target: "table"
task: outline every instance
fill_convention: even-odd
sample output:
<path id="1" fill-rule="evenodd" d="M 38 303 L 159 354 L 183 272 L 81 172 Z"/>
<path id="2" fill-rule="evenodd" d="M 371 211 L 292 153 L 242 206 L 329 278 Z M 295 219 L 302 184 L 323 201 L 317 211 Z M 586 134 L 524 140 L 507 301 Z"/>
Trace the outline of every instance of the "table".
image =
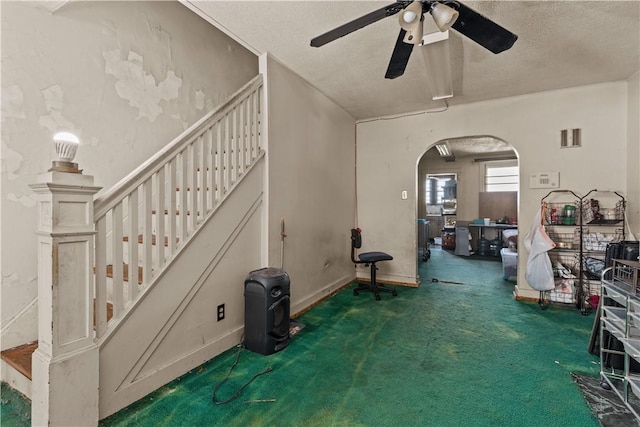
<path id="1" fill-rule="evenodd" d="M 478 240 L 484 238 L 484 229 L 496 229 L 498 236 L 496 238 L 502 240 L 502 231 L 508 229 L 517 229 L 517 225 L 507 224 L 499 224 L 495 223 L 487 225 L 483 224 L 474 224 L 472 223 L 467 225 L 470 229 L 474 228 L 478 228 Z"/>

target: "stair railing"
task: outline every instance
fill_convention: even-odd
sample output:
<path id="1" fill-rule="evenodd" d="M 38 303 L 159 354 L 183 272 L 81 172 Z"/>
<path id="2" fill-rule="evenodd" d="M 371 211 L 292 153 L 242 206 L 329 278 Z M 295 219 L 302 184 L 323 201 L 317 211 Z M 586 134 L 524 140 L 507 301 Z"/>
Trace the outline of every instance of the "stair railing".
<path id="1" fill-rule="evenodd" d="M 122 318 L 143 292 L 149 288 L 200 227 L 214 212 L 245 174 L 264 154 L 262 143 L 262 118 L 263 78 L 259 75 L 233 95 L 227 102 L 208 114 L 94 201 L 95 243 L 94 263 L 95 281 L 95 329 L 97 340 L 107 333 L 109 325 Z"/>

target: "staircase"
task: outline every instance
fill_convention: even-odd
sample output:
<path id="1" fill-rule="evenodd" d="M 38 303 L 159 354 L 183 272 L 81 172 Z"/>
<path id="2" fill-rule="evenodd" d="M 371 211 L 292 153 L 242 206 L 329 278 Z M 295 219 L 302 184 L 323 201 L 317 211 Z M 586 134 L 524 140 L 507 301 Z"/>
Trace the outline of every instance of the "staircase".
<path id="1" fill-rule="evenodd" d="M 170 329 L 210 276 L 244 228 L 253 221 L 262 203 L 263 120 L 263 78 L 260 74 L 232 96 L 227 102 L 208 114 L 151 158 L 95 200 L 93 205 L 95 233 L 93 261 L 94 313 L 93 320 L 94 340 L 100 350 L 100 419 L 115 412 L 148 392 L 149 385 L 166 383 L 168 372 L 163 372 L 158 380 L 149 380 L 149 374 L 144 373 L 144 381 L 140 381 L 140 375 L 147 360 L 118 360 L 120 343 L 119 330 L 127 337 L 125 341 L 144 342 L 135 357 L 144 359 L 155 357 L 147 353 L 168 332 L 150 331 L 148 337 L 134 338 L 144 329 L 135 322 L 152 317 L 160 328 Z M 1 352 L 6 369 L 15 369 L 10 378 L 25 377 L 9 384 L 30 398 L 31 356 L 38 346 L 35 342 Z M 169 287 L 173 301 L 165 310 L 150 303 L 156 291 L 165 299 Z M 135 383 L 135 392 L 114 399 L 102 393 L 118 393 Z M 191 277 L 187 274 L 177 274 L 182 278 L 177 286 L 175 268 L 198 271 Z M 231 196 L 240 185 L 246 188 L 243 196 Z M 188 265 L 190 254 L 200 254 L 200 260 Z M 212 250 L 210 254 L 202 258 L 202 246 Z M 220 217 L 224 226 L 215 226 L 216 217 Z M 135 312 L 142 309 L 153 314 L 140 315 Z M 117 383 L 110 387 L 109 380 L 118 378 Z M 199 237 L 206 243 L 195 243 Z M 123 373 L 114 372 L 120 366 Z"/>

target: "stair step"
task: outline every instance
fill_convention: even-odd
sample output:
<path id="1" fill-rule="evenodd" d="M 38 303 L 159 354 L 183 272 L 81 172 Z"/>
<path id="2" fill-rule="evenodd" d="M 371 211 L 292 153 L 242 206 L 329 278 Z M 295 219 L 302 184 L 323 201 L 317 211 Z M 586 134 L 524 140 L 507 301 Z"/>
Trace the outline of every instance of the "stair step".
<path id="1" fill-rule="evenodd" d="M 113 316 L 113 304 L 107 302 L 107 321 L 109 321 Z M 95 331 L 96 319 L 96 315 L 95 298 L 94 300 L 94 316 L 93 323 L 94 329 Z"/>
<path id="2" fill-rule="evenodd" d="M 191 191 L 191 188 L 189 187 L 187 187 L 186 191 Z M 196 190 L 197 191 L 199 192 L 201 189 L 200 187 L 197 187 Z M 178 187 L 177 186 L 176 191 L 180 191 L 180 188 Z M 207 187 L 206 190 L 209 191 L 209 187 Z M 217 190 L 217 185 L 216 188 Z"/>
<path id="3" fill-rule="evenodd" d="M 138 235 L 138 244 L 143 244 L 143 235 Z M 152 245 L 156 246 L 156 235 L 152 235 Z M 164 241 L 164 246 L 168 248 L 168 236 L 165 236 Z M 123 239 L 124 243 L 129 241 L 129 237 L 124 235 Z M 176 243 L 179 243 L 179 238 L 176 238 Z"/>
<path id="4" fill-rule="evenodd" d="M 168 211 L 166 208 L 164 211 L 165 216 L 166 215 L 168 215 Z M 152 210 L 152 214 L 154 215 L 158 212 L 156 210 Z M 176 215 L 180 215 L 180 211 L 178 210 L 176 210 Z M 196 213 L 197 216 L 200 216 L 200 212 L 198 210 Z M 191 212 L 189 211 L 187 211 L 186 215 L 191 215 Z"/>
<path id="5" fill-rule="evenodd" d="M 32 379 L 32 355 L 38 346 L 38 342 L 36 341 L 30 343 L 24 344 L 1 352 L 1 357 L 4 361 L 30 380 Z"/>
<path id="6" fill-rule="evenodd" d="M 128 282 L 128 278 L 129 274 L 128 270 L 129 268 L 128 264 L 123 264 L 123 281 Z M 143 268 L 140 266 L 138 266 L 138 284 L 142 284 L 143 276 Z M 109 278 L 113 278 L 113 266 L 114 265 L 111 264 L 107 265 L 107 277 Z"/>
<path id="7" fill-rule="evenodd" d="M 32 380 L 32 355 L 38 347 L 38 341 L 34 341 L 1 352 L 1 357 L 4 361 L 30 380 Z M 113 316 L 113 306 L 111 303 L 107 303 L 107 320 L 110 320 Z M 94 322 L 93 320 L 94 328 L 96 323 L 95 314 L 95 299 L 94 302 Z"/>

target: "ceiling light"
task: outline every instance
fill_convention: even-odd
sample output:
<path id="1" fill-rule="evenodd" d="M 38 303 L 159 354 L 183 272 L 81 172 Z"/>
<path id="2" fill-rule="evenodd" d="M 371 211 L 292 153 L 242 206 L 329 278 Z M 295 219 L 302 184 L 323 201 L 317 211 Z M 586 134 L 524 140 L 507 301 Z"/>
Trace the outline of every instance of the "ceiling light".
<path id="1" fill-rule="evenodd" d="M 401 12 L 400 19 L 400 24 L 402 28 L 406 30 L 406 29 L 403 25 L 411 24 L 415 22 L 417 18 L 421 20 L 422 16 L 422 5 L 420 1 L 415 1 L 410 4 Z"/>
<path id="2" fill-rule="evenodd" d="M 445 143 L 441 143 L 443 144 L 438 144 L 437 143 L 436 148 L 438 152 L 441 157 L 450 157 L 451 155 L 451 153 L 447 144 Z"/>
<path id="3" fill-rule="evenodd" d="M 435 146 L 441 158 L 447 162 L 451 162 L 455 161 L 455 157 L 451 150 L 447 141 L 443 141 L 445 142 L 439 143 Z"/>
<path id="4" fill-rule="evenodd" d="M 405 23 L 409 24 L 413 23 L 416 18 L 417 18 L 417 14 L 414 11 L 408 10 L 403 13 L 402 18 L 403 19 Z"/>
<path id="5" fill-rule="evenodd" d="M 422 4 L 420 1 L 414 1 L 402 11 L 399 17 L 399 22 L 402 29 L 406 31 L 405 37 L 403 38 L 403 42 L 410 44 L 420 44 L 423 36 L 423 27 Z"/>
<path id="6" fill-rule="evenodd" d="M 431 5 L 430 12 L 436 24 L 440 30 L 444 32 L 450 28 L 455 22 L 459 15 L 459 12 L 453 8 L 442 3 L 436 2 Z"/>

